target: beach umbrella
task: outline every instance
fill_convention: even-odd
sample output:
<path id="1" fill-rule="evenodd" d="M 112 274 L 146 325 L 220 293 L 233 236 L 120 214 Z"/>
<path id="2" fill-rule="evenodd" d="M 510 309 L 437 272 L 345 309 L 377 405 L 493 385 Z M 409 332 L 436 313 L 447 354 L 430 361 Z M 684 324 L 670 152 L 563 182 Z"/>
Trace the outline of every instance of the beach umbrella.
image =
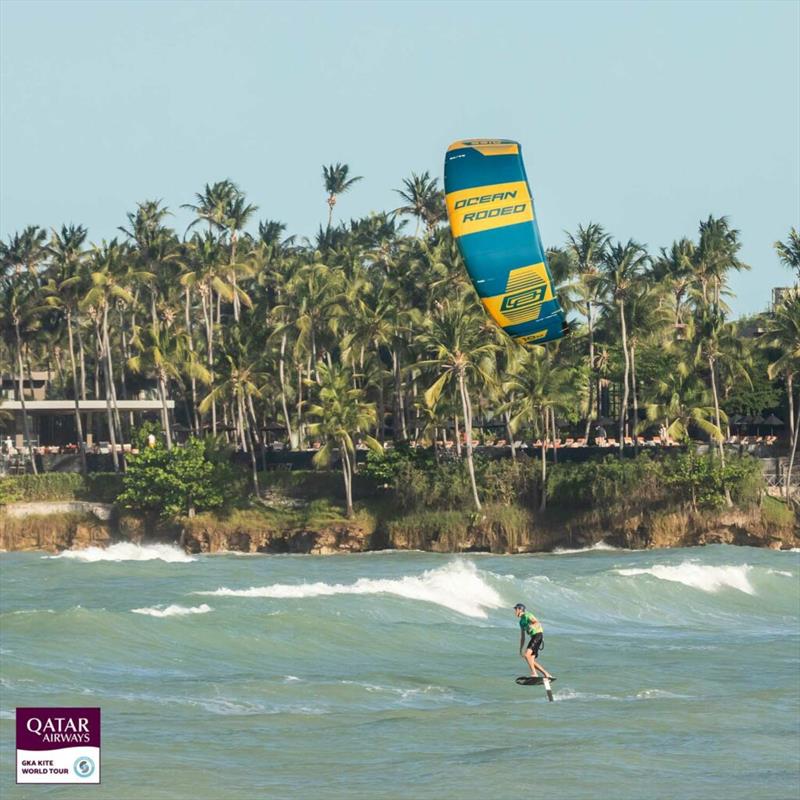
<path id="1" fill-rule="evenodd" d="M 765 423 L 764 418 L 759 414 L 752 418 L 751 423 L 757 427 L 757 436 L 760 432 L 759 426 Z"/>
<path id="2" fill-rule="evenodd" d="M 764 420 L 764 424 L 769 425 L 772 435 L 773 431 L 773 428 L 777 426 L 782 426 L 784 425 L 783 421 L 778 418 L 773 412 Z"/>

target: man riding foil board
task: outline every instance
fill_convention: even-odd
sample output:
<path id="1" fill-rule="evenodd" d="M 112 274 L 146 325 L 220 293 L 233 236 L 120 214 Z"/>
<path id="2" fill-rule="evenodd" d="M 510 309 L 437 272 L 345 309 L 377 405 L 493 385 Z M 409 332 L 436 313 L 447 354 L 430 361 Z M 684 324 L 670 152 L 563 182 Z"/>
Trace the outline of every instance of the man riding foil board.
<path id="1" fill-rule="evenodd" d="M 543 646 L 543 629 L 541 624 L 532 613 L 527 611 L 524 604 L 519 603 L 514 606 L 515 616 L 519 619 L 520 635 L 520 653 L 528 663 L 533 678 L 539 677 L 538 672 L 541 672 L 543 678 L 547 680 L 555 680 L 554 676 L 536 659 Z M 526 634 L 531 636 L 527 646 L 523 651 Z"/>

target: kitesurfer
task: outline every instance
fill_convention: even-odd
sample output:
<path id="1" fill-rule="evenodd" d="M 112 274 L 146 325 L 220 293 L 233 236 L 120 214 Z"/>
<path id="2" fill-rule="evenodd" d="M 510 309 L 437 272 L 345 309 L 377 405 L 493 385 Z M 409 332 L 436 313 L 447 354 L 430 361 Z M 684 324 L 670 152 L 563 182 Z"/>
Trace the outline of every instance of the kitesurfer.
<path id="1" fill-rule="evenodd" d="M 543 646 L 543 629 L 541 624 L 532 613 L 527 611 L 524 604 L 519 603 L 514 606 L 515 616 L 519 619 L 520 633 L 520 653 L 526 660 L 530 668 L 532 677 L 538 677 L 537 670 L 542 673 L 543 678 L 552 679 L 554 678 L 539 661 L 535 660 Z M 523 651 L 526 633 L 531 637 L 526 648 Z"/>

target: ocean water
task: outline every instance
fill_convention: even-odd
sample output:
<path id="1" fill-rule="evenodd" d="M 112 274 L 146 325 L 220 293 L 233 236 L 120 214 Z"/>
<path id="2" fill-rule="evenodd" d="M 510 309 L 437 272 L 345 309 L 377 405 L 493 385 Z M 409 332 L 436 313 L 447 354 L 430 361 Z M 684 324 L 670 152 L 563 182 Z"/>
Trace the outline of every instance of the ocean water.
<path id="1" fill-rule="evenodd" d="M 472 799 L 517 797 L 712 800 L 735 797 L 787 799 L 800 797 L 800 553 L 724 547 L 635 552 L 606 548 L 541 555 L 441 555 L 401 552 L 327 556 L 187 556 L 172 547 L 121 545 L 52 557 L 36 553 L 0 553 L 2 693 L 0 697 L 0 797 L 13 798 L 112 798 L 116 800 L 212 800 L 264 798 Z M 14 782 L 14 707 L 38 705 L 102 707 L 102 786 L 17 786 Z M 519 631 L 510 606 L 526 602 L 545 624 L 544 664 L 556 675 L 554 703 L 547 703 L 542 687 L 515 685 L 514 678 L 527 672 L 518 652 Z"/>

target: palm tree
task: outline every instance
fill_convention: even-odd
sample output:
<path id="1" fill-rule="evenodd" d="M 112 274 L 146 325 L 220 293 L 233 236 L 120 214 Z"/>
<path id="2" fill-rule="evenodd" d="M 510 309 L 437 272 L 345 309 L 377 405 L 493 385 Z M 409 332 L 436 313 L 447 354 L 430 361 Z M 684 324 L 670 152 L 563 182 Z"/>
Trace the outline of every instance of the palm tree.
<path id="1" fill-rule="evenodd" d="M 210 383 L 210 372 L 198 361 L 188 342 L 189 337 L 186 332 L 176 331 L 172 325 L 163 325 L 152 324 L 142 329 L 138 330 L 131 344 L 139 353 L 128 360 L 128 367 L 135 373 L 150 371 L 156 378 L 161 407 L 162 427 L 165 433 L 167 449 L 172 449 L 172 436 L 168 402 L 168 385 L 170 380 L 180 381 L 183 375 L 187 374 L 205 384 Z"/>
<path id="2" fill-rule="evenodd" d="M 0 296 L 2 303 L 0 310 L 0 322 L 4 339 L 10 351 L 13 350 L 16 368 L 17 392 L 20 403 L 23 423 L 24 447 L 28 448 L 33 473 L 38 474 L 31 436 L 24 386 L 23 342 L 31 339 L 40 326 L 38 295 L 39 290 L 35 276 L 28 272 L 14 272 L 3 278 L 0 284 Z"/>
<path id="3" fill-rule="evenodd" d="M 127 250 L 114 239 L 99 246 L 95 245 L 91 255 L 90 275 L 91 279 L 91 287 L 85 295 L 81 304 L 87 311 L 94 324 L 97 356 L 102 365 L 106 392 L 107 417 L 114 469 L 118 473 L 120 468 L 116 445 L 117 441 L 117 432 L 122 433 L 114 381 L 113 364 L 109 334 L 109 311 L 113 303 L 120 302 L 131 304 L 134 300 L 133 295 L 123 284 L 127 278 L 136 273 L 128 273 L 126 261 Z"/>
<path id="4" fill-rule="evenodd" d="M 741 247 L 738 230 L 731 228 L 727 217 L 714 218 L 711 214 L 706 221 L 699 223 L 699 241 L 695 254 L 695 270 L 700 282 L 703 304 L 713 303 L 720 308 L 722 290 L 726 283 L 727 273 L 732 269 L 738 271 L 749 269 L 748 265 L 738 259 L 738 252 Z"/>
<path id="5" fill-rule="evenodd" d="M 73 320 L 79 315 L 79 301 L 82 285 L 86 278 L 85 267 L 86 253 L 83 248 L 87 235 L 87 229 L 81 226 L 63 225 L 60 232 L 53 230 L 48 250 L 50 257 L 50 267 L 49 278 L 46 288 L 47 293 L 46 302 L 62 310 L 64 314 L 67 332 L 74 404 L 74 414 L 82 474 L 87 475 L 87 466 L 82 421 L 79 405 L 80 398 L 74 345 Z"/>
<path id="6" fill-rule="evenodd" d="M 419 337 L 420 346 L 429 354 L 429 358 L 418 362 L 417 367 L 435 367 L 440 374 L 424 395 L 428 406 L 434 405 L 447 384 L 454 381 L 460 396 L 465 429 L 467 461 L 474 502 L 477 510 L 482 510 L 476 483 L 473 455 L 472 432 L 473 413 L 468 384 L 469 379 L 476 379 L 480 382 L 488 382 L 492 380 L 491 372 L 496 344 L 485 334 L 483 312 L 477 312 L 472 295 L 463 294 L 450 302 L 446 301 L 440 304 L 431 318 L 428 327 Z"/>
<path id="7" fill-rule="evenodd" d="M 324 188 L 328 195 L 327 199 L 327 203 L 329 207 L 328 228 L 330 229 L 332 225 L 333 212 L 338 196 L 346 192 L 358 181 L 363 178 L 360 176 L 349 177 L 349 166 L 346 164 L 336 163 L 335 165 L 323 166 L 323 176 Z"/>
<path id="8" fill-rule="evenodd" d="M 596 319 L 596 309 L 600 305 L 602 288 L 599 271 L 611 238 L 599 224 L 590 222 L 586 227 L 579 225 L 576 234 L 567 233 L 567 252 L 573 256 L 577 268 L 578 280 L 574 290 L 579 297 L 577 306 L 587 319 L 589 345 L 588 358 L 588 409 L 585 433 L 585 437 L 588 441 L 591 426 L 594 394 L 597 394 L 597 414 L 599 418 L 599 391 L 596 392 L 595 335 Z"/>
<path id="9" fill-rule="evenodd" d="M 690 239 L 683 238 L 679 241 L 674 241 L 669 251 L 662 247 L 660 257 L 654 264 L 652 277 L 654 281 L 668 284 L 672 292 L 674 300 L 675 328 L 682 329 L 684 325 L 683 313 L 684 309 L 683 305 L 691 287 L 696 279 L 695 269 L 696 249 L 694 244 Z"/>
<path id="10" fill-rule="evenodd" d="M 624 361 L 623 384 L 623 393 L 619 416 L 619 448 L 621 457 L 624 448 L 625 424 L 628 407 L 629 391 L 630 359 L 625 312 L 625 302 L 633 286 L 650 259 L 644 246 L 631 239 L 625 244 L 619 242 L 610 246 L 603 256 L 601 282 L 610 294 L 611 303 L 615 305 L 619 315 L 622 353 Z"/>
<path id="11" fill-rule="evenodd" d="M 791 445 L 791 451 L 785 486 L 785 494 L 788 502 L 791 477 L 797 445 L 797 433 L 800 428 L 798 420 L 798 411 L 795 410 L 793 392 L 793 378 L 800 364 L 800 292 L 793 291 L 778 305 L 768 323 L 768 327 L 764 337 L 768 346 L 776 349 L 780 354 L 778 359 L 768 365 L 768 376 L 772 379 L 783 372 L 785 377 L 789 411 L 789 434 Z M 797 404 L 800 408 L 800 399 Z"/>
<path id="12" fill-rule="evenodd" d="M 788 237 L 786 242 L 778 241 L 774 243 L 774 247 L 782 263 L 789 268 L 795 270 L 797 274 L 797 280 L 800 281 L 800 234 L 793 226 L 789 232 Z"/>
<path id="13" fill-rule="evenodd" d="M 209 233 L 213 230 L 222 231 L 226 229 L 226 213 L 230 204 L 235 198 L 238 193 L 236 185 L 228 179 L 210 185 L 206 184 L 203 191 L 195 194 L 195 204 L 184 204 L 180 207 L 196 212 L 196 219 L 188 226 L 187 231 L 193 227 L 203 222 L 207 222 Z"/>
<path id="14" fill-rule="evenodd" d="M 338 448 L 344 478 L 347 517 L 351 519 L 354 515 L 352 491 L 352 482 L 355 469 L 355 446 L 353 436 L 358 433 L 365 445 L 374 451 L 383 454 L 383 449 L 379 442 L 365 432 L 375 423 L 375 405 L 366 401 L 363 390 L 353 387 L 352 376 L 346 368 L 321 362 L 317 365 L 319 401 L 309 406 L 308 415 L 317 420 L 309 426 L 309 432 L 324 439 L 324 445 L 313 458 L 316 466 L 328 466 L 333 459 L 334 449 Z"/>
<path id="15" fill-rule="evenodd" d="M 558 363 L 558 349 L 532 348 L 524 351 L 510 364 L 510 370 L 502 384 L 503 391 L 510 397 L 507 406 L 511 416 L 510 427 L 515 432 L 523 423 L 531 423 L 539 430 L 541 445 L 541 487 L 540 510 L 545 511 L 547 503 L 546 483 L 547 479 L 546 451 L 548 440 L 549 418 L 555 410 L 569 407 L 570 400 L 574 399 L 572 374 L 569 367 Z"/>
<path id="16" fill-rule="evenodd" d="M 39 265 L 46 254 L 46 244 L 47 236 L 46 231 L 38 226 L 33 225 L 25 228 L 22 232 L 11 235 L 7 243 L 0 242 L 0 263 L 3 275 L 19 274 L 24 271 L 35 274 Z"/>
<path id="17" fill-rule="evenodd" d="M 430 172 L 426 171 L 420 175 L 412 172 L 411 177 L 403 180 L 404 188 L 395 191 L 404 200 L 406 204 L 396 209 L 396 213 L 413 216 L 417 221 L 414 236 L 418 236 L 421 222 L 425 224 L 428 234 L 432 233 L 436 225 L 446 217 L 446 211 L 444 201 L 444 193 L 438 186 L 438 178 L 430 176 Z"/>
<path id="18" fill-rule="evenodd" d="M 725 457 L 722 430 L 723 415 L 720 409 L 717 376 L 718 365 L 723 362 L 749 381 L 749 376 L 743 367 L 741 358 L 742 350 L 741 341 L 729 325 L 725 323 L 724 316 L 718 305 L 711 303 L 708 307 L 703 309 L 701 317 L 696 324 L 695 363 L 705 362 L 709 370 L 710 382 L 717 431 L 712 438 L 718 446 L 721 465 L 725 466 Z M 729 506 L 733 504 L 726 489 L 726 499 Z"/>

